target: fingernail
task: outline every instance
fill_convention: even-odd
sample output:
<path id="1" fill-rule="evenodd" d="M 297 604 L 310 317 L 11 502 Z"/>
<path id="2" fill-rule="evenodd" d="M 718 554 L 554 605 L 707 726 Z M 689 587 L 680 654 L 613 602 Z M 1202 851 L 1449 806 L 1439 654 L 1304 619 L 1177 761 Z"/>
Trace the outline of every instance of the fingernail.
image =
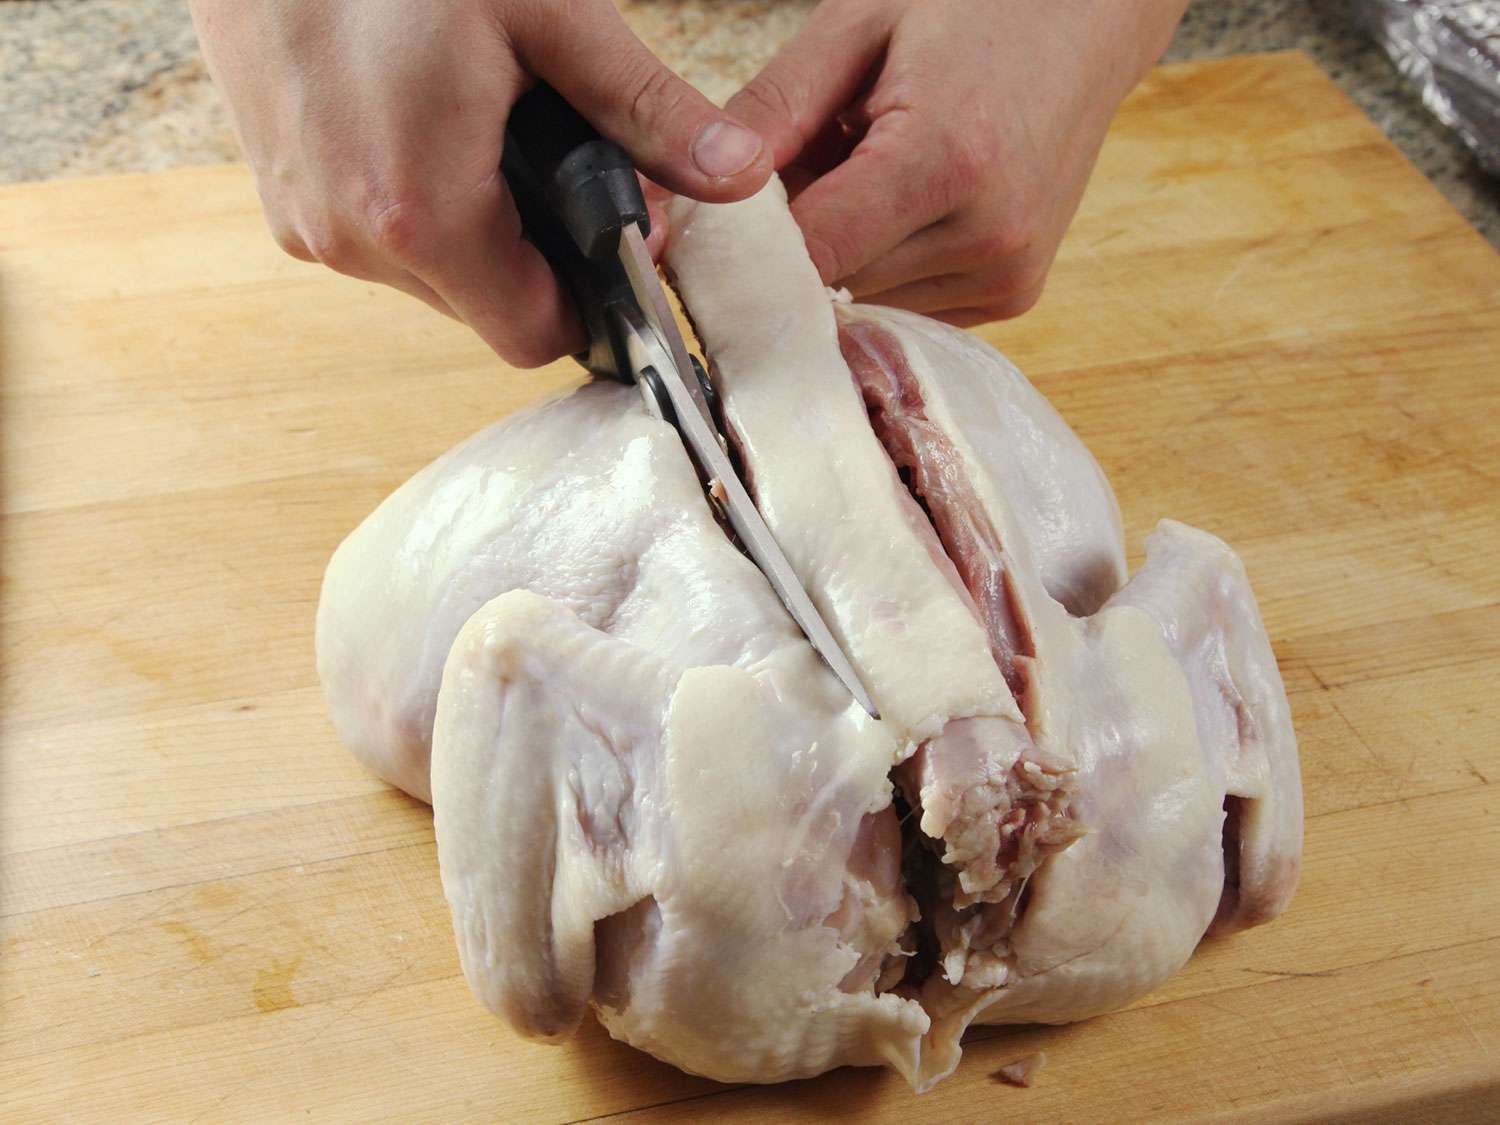
<path id="1" fill-rule="evenodd" d="M 733 176 L 745 170 L 755 161 L 762 148 L 761 138 L 753 131 L 734 122 L 720 119 L 709 123 L 700 130 L 691 147 L 691 158 L 701 172 L 715 179 Z"/>

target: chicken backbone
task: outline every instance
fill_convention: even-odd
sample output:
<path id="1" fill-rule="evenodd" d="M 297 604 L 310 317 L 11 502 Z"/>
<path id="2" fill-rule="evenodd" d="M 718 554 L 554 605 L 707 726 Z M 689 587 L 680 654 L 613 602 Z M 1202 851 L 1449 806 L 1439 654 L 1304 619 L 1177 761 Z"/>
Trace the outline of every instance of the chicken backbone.
<path id="1" fill-rule="evenodd" d="M 480 1000 L 525 1036 L 564 1039 L 591 1007 L 612 1035 L 688 1071 L 729 1082 L 775 1082 L 847 1065 L 891 1065 L 920 1090 L 954 1070 L 968 1024 L 1077 1021 L 1131 1002 L 1181 968 L 1207 930 L 1233 931 L 1277 916 L 1292 895 L 1301 856 L 1302 810 L 1296 747 L 1282 682 L 1240 560 L 1216 537 L 1167 520 L 1148 538 L 1145 564 L 1128 582 L 1119 512 L 1102 470 L 1057 413 L 1004 357 L 966 333 L 908 312 L 841 302 L 822 286 L 777 182 L 749 201 L 721 206 L 675 202 L 667 264 L 709 358 L 725 424 L 759 509 L 875 699 L 882 718 L 868 717 L 822 664 L 763 578 L 717 523 L 677 433 L 645 412 L 636 389 L 597 381 L 485 428 L 404 483 L 338 549 L 327 570 L 317 620 L 318 667 L 340 736 L 371 770 L 434 807 L 440 869 L 465 975 Z"/>

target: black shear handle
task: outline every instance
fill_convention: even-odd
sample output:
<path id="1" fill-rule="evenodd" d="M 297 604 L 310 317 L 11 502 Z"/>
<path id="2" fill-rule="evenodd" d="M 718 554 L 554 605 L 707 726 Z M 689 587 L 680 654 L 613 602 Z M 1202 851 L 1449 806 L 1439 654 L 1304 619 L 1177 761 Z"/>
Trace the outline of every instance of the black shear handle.
<path id="1" fill-rule="evenodd" d="M 633 377 L 611 306 L 635 300 L 617 252 L 621 231 L 630 224 L 640 223 L 643 235 L 649 232 L 649 216 L 632 161 L 622 148 L 603 137 L 549 85 L 538 83 L 513 105 L 508 121 L 501 169 L 518 210 L 526 237 L 541 251 L 574 300 L 590 340 L 589 350 L 574 357 L 591 372 L 630 382 Z"/>

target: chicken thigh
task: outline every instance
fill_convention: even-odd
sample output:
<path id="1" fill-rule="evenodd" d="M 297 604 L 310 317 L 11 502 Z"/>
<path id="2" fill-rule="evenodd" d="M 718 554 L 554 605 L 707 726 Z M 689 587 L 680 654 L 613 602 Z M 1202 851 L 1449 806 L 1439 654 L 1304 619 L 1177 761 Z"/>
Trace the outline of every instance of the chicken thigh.
<path id="1" fill-rule="evenodd" d="M 667 264 L 706 350 L 730 435 L 760 510 L 880 708 L 873 720 L 849 698 L 715 519 L 676 433 L 645 413 L 635 389 L 597 382 L 498 422 L 405 483 L 342 544 L 328 568 L 318 615 L 318 666 L 340 736 L 380 776 L 433 804 L 442 877 L 468 981 L 484 1003 L 528 1036 L 564 1038 L 591 1007 L 612 1034 L 685 1069 L 726 1081 L 779 1081 L 845 1065 L 891 1064 L 921 1089 L 953 1070 L 969 1023 L 1079 1020 L 1132 1001 L 1181 967 L 1210 925 L 1229 931 L 1279 914 L 1294 889 L 1301 848 L 1301 783 L 1284 689 L 1241 564 L 1217 538 L 1167 521 L 1148 539 L 1146 565 L 1127 583 L 1119 512 L 1103 472 L 1061 418 L 1007 360 L 969 335 L 908 313 L 838 302 L 820 284 L 778 183 L 746 202 L 719 206 L 674 202 Z"/>

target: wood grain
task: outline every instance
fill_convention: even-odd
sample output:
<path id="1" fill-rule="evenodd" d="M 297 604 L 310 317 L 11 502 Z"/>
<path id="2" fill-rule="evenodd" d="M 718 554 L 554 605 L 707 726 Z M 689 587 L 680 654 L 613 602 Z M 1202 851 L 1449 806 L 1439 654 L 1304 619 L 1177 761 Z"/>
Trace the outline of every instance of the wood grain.
<path id="1" fill-rule="evenodd" d="M 1161 515 L 1217 531 L 1245 555 L 1288 682 L 1302 744 L 1309 827 L 1304 881 L 1291 911 L 1274 925 L 1204 946 L 1181 975 L 1128 1010 L 1072 1028 L 976 1030 L 958 1075 L 917 1099 L 890 1073 L 849 1070 L 778 1088 L 730 1088 L 687 1076 L 609 1040 L 594 1024 L 562 1049 L 519 1042 L 467 994 L 437 880 L 429 811 L 364 774 L 333 739 L 312 670 L 311 624 L 322 566 L 337 541 L 402 478 L 481 424 L 577 377 L 565 363 L 527 375 L 507 371 L 464 331 L 400 296 L 281 258 L 265 233 L 246 172 L 236 167 L 0 189 L 0 390 L 3 394 L 3 762 L 0 775 L 0 1116 L 7 1120 L 574 1120 L 621 1115 L 668 1120 L 1071 1118 L 1483 1119 L 1500 1113 L 1500 303 L 1500 259 L 1304 57 L 1290 53 L 1160 69 L 1122 111 L 1041 306 L 1022 320 L 981 331 L 1026 369 L 1099 455 L 1123 502 L 1132 553 Z M 1038 1049 L 1049 1062 L 1032 1090 L 1001 1086 L 995 1069 Z"/>

